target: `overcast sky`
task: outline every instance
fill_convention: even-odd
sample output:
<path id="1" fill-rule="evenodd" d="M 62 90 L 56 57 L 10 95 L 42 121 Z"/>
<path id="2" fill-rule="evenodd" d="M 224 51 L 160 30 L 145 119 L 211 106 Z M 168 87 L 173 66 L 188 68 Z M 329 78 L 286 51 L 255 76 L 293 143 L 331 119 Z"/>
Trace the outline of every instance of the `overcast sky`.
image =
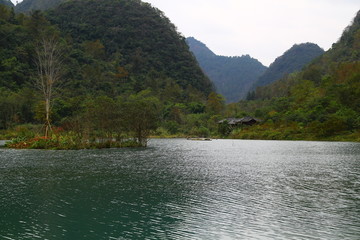
<path id="1" fill-rule="evenodd" d="M 339 39 L 345 27 L 349 25 L 360 8 L 360 0 L 143 0 L 158 8 L 178 27 L 178 31 L 186 37 L 192 36 L 206 44 L 215 54 L 227 56 L 239 56 L 248 54 L 268 66 L 277 57 L 281 55 L 293 45 L 306 42 L 312 42 L 317 44 L 325 50 L 329 49 L 333 43 Z"/>
<path id="2" fill-rule="evenodd" d="M 360 0 L 144 0 L 163 11 L 168 18 L 177 26 L 179 31 L 186 37 L 192 36 L 206 44 L 212 51 L 219 55 L 232 56 L 240 56 L 246 53 L 257 59 L 265 65 L 268 65 L 292 46 L 299 43 L 310 42 L 316 43 L 325 50 L 329 49 L 333 43 L 339 39 L 345 27 L 349 25 L 360 8 Z"/>

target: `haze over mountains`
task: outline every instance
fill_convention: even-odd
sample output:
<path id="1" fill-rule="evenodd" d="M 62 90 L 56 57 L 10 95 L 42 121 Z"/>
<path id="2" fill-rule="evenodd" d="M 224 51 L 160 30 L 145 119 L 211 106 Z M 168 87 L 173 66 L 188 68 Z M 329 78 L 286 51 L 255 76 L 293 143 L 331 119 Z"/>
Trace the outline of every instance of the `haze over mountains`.
<path id="1" fill-rule="evenodd" d="M 286 75 L 300 70 L 314 59 L 324 53 L 324 50 L 320 48 L 317 44 L 311 43 L 305 43 L 301 44 L 295 44 L 281 56 L 275 59 L 275 60 L 269 67 L 263 75 L 259 78 L 255 84 L 255 86 L 262 86 L 267 85 L 275 81 L 280 79 Z"/>
<path id="2" fill-rule="evenodd" d="M 217 91 L 225 97 L 227 102 L 236 102 L 247 97 L 249 91 L 253 90 L 257 87 L 266 85 L 280 79 L 286 75 L 296 71 L 299 71 L 313 60 L 313 59 L 325 52 L 317 45 L 312 43 L 296 44 L 282 55 L 275 60 L 268 69 L 257 60 L 248 55 L 244 55 L 240 57 L 231 57 L 219 56 L 214 53 L 203 43 L 190 36 L 187 40 L 190 49 L 194 54 L 203 70 L 206 74 L 213 82 Z"/>
<path id="3" fill-rule="evenodd" d="M 341 93 L 341 100 L 338 99 L 332 103 L 344 101 L 347 98 L 349 102 L 347 104 L 352 105 L 360 100 L 359 97 L 354 97 L 357 94 L 360 96 L 360 92 L 356 93 L 355 92 L 360 90 L 360 81 L 358 81 L 360 76 L 360 67 L 359 63 L 360 59 L 360 11 L 358 11 L 357 15 L 351 25 L 348 26 L 344 31 L 339 41 L 333 44 L 332 48 L 322 54 L 299 72 L 294 74 L 288 75 L 279 80 L 265 86 L 256 89 L 256 99 L 268 99 L 278 97 L 284 97 L 294 94 L 293 86 L 300 85 L 298 81 L 305 81 L 309 82 L 322 91 L 317 92 L 319 98 L 325 98 L 321 100 L 329 101 L 329 99 Z M 326 87 L 328 96 L 324 96 Z M 307 89 L 302 89 L 310 92 L 309 86 Z M 353 95 L 353 100 L 349 100 L 351 95 Z M 353 83 L 353 87 L 348 86 Z"/>
<path id="4" fill-rule="evenodd" d="M 12 7 L 14 6 L 12 2 L 9 0 L 0 0 L 0 4 L 1 4 Z"/>
<path id="5" fill-rule="evenodd" d="M 191 50 L 194 54 L 203 70 L 206 74 L 213 82 L 217 91 L 225 97 L 227 102 L 235 102 L 246 97 L 246 95 L 252 86 L 265 71 L 267 68 L 261 64 L 258 60 L 252 58 L 248 55 L 244 55 L 240 57 L 231 57 L 219 56 L 215 54 L 203 43 L 190 36 L 186 40 Z"/>
<path id="6" fill-rule="evenodd" d="M 273 122 L 284 124 L 282 129 L 274 125 L 274 130 L 276 127 L 276 134 L 291 138 L 306 139 L 328 139 L 337 140 L 360 141 L 360 10 L 351 24 L 344 31 L 338 42 L 334 43 L 330 49 L 306 66 L 302 71 L 288 75 L 280 80 L 263 87 L 257 88 L 255 97 L 256 101 L 264 104 L 264 108 L 257 107 L 258 117 L 266 118 Z M 270 128 L 268 124 L 266 131 Z"/>
<path id="7" fill-rule="evenodd" d="M 233 57 L 219 56 L 214 53 L 203 43 L 197 40 L 193 37 L 188 37 L 186 41 L 197 60 L 204 73 L 208 76 L 213 83 L 218 93 L 222 94 L 225 98 L 227 102 L 236 102 L 247 97 L 249 92 L 260 86 L 264 86 L 282 78 L 286 75 L 296 71 L 300 71 L 305 66 L 324 52 L 318 45 L 312 43 L 296 44 L 277 59 L 267 68 L 262 63 L 248 55 L 238 56 Z M 54 8 L 67 0 L 24 0 L 15 6 L 16 12 L 28 12 L 34 10 L 44 10 Z M 8 5 L 13 5 L 9 0 L 0 0 Z"/>

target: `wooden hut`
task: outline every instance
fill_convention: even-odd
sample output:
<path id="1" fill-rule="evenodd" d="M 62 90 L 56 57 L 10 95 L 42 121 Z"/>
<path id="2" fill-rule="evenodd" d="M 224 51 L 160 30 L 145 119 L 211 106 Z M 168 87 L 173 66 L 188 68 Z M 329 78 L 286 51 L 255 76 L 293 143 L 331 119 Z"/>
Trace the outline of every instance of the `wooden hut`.
<path id="1" fill-rule="evenodd" d="M 245 117 L 241 118 L 227 118 L 222 120 L 217 123 L 220 124 L 226 124 L 232 127 L 232 128 L 243 125 L 250 125 L 250 126 L 260 122 L 262 121 L 259 119 L 248 116 Z"/>

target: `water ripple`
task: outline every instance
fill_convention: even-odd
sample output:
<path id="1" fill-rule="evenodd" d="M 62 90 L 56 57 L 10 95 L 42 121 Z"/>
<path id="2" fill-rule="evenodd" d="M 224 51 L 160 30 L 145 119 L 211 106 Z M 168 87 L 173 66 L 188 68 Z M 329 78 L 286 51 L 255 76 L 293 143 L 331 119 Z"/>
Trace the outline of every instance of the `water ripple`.
<path id="1" fill-rule="evenodd" d="M 187 141 L 179 139 L 167 140 L 151 140 L 148 149 L 121 149 L 66 151 L 17 150 L 0 149 L 0 239 L 188 239 L 357 239 L 360 234 L 360 164 L 358 160 L 360 145 L 356 143 L 215 140 L 208 142 Z"/>

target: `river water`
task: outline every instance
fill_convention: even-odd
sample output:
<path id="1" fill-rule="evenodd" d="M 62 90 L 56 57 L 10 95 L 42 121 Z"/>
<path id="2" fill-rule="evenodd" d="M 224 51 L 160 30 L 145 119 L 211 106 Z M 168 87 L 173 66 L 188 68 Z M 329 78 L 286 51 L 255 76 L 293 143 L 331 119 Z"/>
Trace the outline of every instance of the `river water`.
<path id="1" fill-rule="evenodd" d="M 114 149 L 67 151 L 15 150 L 0 148 L 0 240 L 50 239 L 238 239 L 360 239 L 360 143 L 227 140 L 195 141 L 180 139 L 153 139 L 147 149 Z"/>

